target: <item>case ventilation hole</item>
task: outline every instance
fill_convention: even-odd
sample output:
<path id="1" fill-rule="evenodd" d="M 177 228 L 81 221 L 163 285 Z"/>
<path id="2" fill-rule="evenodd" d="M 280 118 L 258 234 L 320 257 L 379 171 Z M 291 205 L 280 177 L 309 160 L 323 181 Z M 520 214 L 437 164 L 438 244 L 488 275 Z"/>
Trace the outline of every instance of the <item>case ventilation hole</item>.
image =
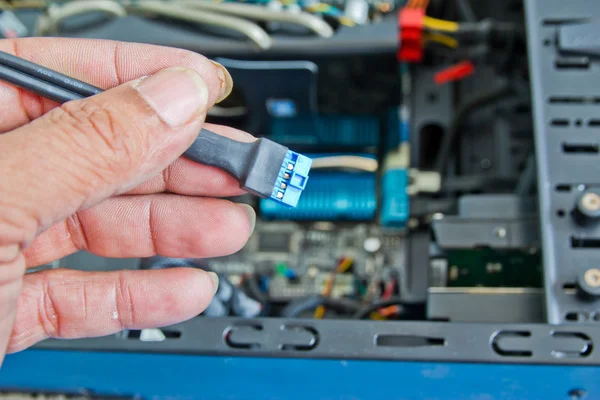
<path id="1" fill-rule="evenodd" d="M 319 342 L 319 333 L 314 327 L 300 324 L 293 324 L 281 325 L 278 329 L 272 328 L 269 330 L 259 323 L 239 323 L 228 327 L 223 334 L 225 344 L 231 348 L 235 349 L 250 350 L 256 350 L 261 349 L 266 345 L 270 346 L 274 345 L 278 350 L 285 351 L 300 351 L 304 352 L 312 350 L 316 348 Z"/>
<path id="2" fill-rule="evenodd" d="M 169 329 L 160 329 L 156 328 L 154 329 L 128 330 L 125 337 L 129 340 L 137 340 L 145 342 L 161 342 L 167 340 L 176 339 L 180 339 L 182 335 L 181 331 Z"/>
<path id="3" fill-rule="evenodd" d="M 572 322 L 581 322 L 585 321 L 586 317 L 584 314 L 576 311 L 573 311 L 565 313 L 564 317 L 565 321 Z"/>
<path id="4" fill-rule="evenodd" d="M 493 334 L 490 342 L 492 348 L 495 353 L 503 357 L 530 357 L 534 354 L 529 348 L 529 344 L 531 335 L 531 331 L 498 331 Z"/>
<path id="5" fill-rule="evenodd" d="M 568 358 L 584 358 L 589 356 L 593 350 L 593 341 L 589 336 L 580 332 L 569 332 L 555 331 L 550 334 L 556 343 L 557 343 L 552 351 L 552 356 L 559 359 Z"/>
<path id="6" fill-rule="evenodd" d="M 591 144 L 579 143 L 563 143 L 562 148 L 563 152 L 567 154 L 587 154 L 589 155 L 598 154 L 599 148 L 597 144 L 589 143 Z"/>
<path id="7" fill-rule="evenodd" d="M 375 341 L 376 346 L 381 347 L 398 347 L 403 348 L 426 347 L 438 347 L 445 346 L 446 342 L 445 338 L 429 337 L 414 335 L 401 335 L 381 334 L 376 336 Z"/>

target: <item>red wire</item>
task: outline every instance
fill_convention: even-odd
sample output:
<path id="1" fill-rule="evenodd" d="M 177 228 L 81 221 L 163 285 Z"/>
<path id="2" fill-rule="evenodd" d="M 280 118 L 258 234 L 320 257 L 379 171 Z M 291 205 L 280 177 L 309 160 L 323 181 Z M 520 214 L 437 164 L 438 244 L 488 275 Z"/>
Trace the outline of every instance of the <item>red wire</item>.
<path id="1" fill-rule="evenodd" d="M 386 284 L 384 291 L 382 295 L 382 300 L 387 300 L 391 298 L 394 292 L 394 291 L 396 284 L 396 280 L 393 279 Z"/>

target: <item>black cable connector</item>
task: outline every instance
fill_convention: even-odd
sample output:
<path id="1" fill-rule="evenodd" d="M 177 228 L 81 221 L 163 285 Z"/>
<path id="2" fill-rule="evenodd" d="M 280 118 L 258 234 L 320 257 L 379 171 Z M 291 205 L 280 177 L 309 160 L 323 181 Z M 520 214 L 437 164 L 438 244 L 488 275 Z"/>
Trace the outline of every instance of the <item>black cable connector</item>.
<path id="1" fill-rule="evenodd" d="M 306 184 L 312 160 L 266 138 L 261 138 L 252 142 L 240 142 L 217 134 L 203 128 L 197 138 L 183 156 L 193 161 L 221 169 L 231 174 L 240 183 L 240 187 L 249 192 L 262 198 L 270 198 L 283 205 L 295 207 Z M 4 52 L 0 52 L 0 79 L 31 92 L 61 103 L 85 98 L 102 92 L 103 90 L 60 73 Z"/>

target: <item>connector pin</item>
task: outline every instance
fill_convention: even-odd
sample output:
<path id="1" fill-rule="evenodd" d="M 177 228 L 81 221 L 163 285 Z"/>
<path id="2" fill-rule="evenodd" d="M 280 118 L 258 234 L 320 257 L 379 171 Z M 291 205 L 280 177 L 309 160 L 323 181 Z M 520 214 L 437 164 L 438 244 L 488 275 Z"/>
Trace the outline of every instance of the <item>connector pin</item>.
<path id="1" fill-rule="evenodd" d="M 272 192 L 271 198 L 279 203 L 289 207 L 296 207 L 300 198 L 300 196 L 306 185 L 308 178 L 308 174 L 312 165 L 312 160 L 307 157 L 289 150 L 281 165 L 281 169 L 279 175 Z"/>

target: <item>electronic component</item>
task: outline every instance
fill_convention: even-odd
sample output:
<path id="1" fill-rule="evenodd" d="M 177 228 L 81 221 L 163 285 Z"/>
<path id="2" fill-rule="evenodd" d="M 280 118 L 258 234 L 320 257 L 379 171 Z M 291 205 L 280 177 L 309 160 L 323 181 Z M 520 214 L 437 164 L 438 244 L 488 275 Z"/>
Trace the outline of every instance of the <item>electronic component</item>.
<path id="1" fill-rule="evenodd" d="M 350 220 L 359 221 L 372 220 L 375 216 L 377 207 L 376 186 L 376 177 L 374 173 L 314 172 L 311 177 L 311 182 L 295 208 L 291 208 L 272 202 L 261 200 L 260 205 L 261 214 L 265 218 L 293 220 Z"/>
<path id="2" fill-rule="evenodd" d="M 274 301 L 288 301 L 291 299 L 320 294 L 325 286 L 330 277 L 330 273 L 319 273 L 314 276 L 307 275 L 303 277 L 298 281 L 294 281 L 282 276 L 277 277 L 271 280 L 269 284 L 269 296 Z M 339 298 L 353 295 L 355 290 L 355 277 L 351 274 L 337 274 L 329 297 L 334 298 Z"/>
<path id="3" fill-rule="evenodd" d="M 290 207 L 296 207 L 300 198 L 301 193 L 305 189 L 308 178 L 308 174 L 311 167 L 312 162 L 310 158 L 294 152 L 288 151 L 284 159 L 270 197 L 278 203 Z"/>
<path id="4" fill-rule="evenodd" d="M 398 21 L 400 32 L 400 48 L 397 56 L 399 61 L 410 62 L 420 62 L 422 59 L 424 54 L 423 43 L 423 33 L 424 23 L 423 23 L 425 12 L 423 9 L 418 8 L 414 9 L 408 8 L 403 8 L 398 15 L 399 21 Z"/>
<path id="5" fill-rule="evenodd" d="M 406 223 L 409 217 L 409 198 L 407 190 L 409 179 L 407 169 L 393 169 L 384 172 L 382 179 L 381 200 L 381 221 L 382 225 L 392 227 L 403 227 Z"/>
<path id="6" fill-rule="evenodd" d="M 487 248 L 477 249 L 453 249 L 446 252 L 448 265 L 447 274 L 447 287 L 526 287 L 539 288 L 542 284 L 542 268 L 540 251 L 536 249 L 524 250 L 496 250 Z"/>
<path id="7" fill-rule="evenodd" d="M 249 143 L 236 141 L 202 128 L 196 140 L 184 154 L 185 158 L 207 165 L 214 166 L 226 171 L 236 178 L 242 188 L 262 198 L 271 198 L 282 205 L 295 207 L 308 179 L 311 162 L 309 158 L 289 150 L 286 147 L 264 138 Z M 101 89 L 7 53 L 0 51 L 0 79 L 37 94 L 62 103 L 80 99 L 100 93 Z"/>
<path id="8" fill-rule="evenodd" d="M 392 227 L 404 227 L 409 217 L 409 159 L 410 149 L 407 142 L 401 141 L 396 150 L 389 152 L 386 158 L 385 163 L 384 171 L 382 175 L 381 190 L 381 208 L 380 219 L 383 226 Z M 400 137 L 399 125 L 391 131 Z"/>
<path id="9" fill-rule="evenodd" d="M 261 231 L 257 233 L 258 237 L 258 251 L 271 253 L 272 252 L 279 252 L 284 253 L 289 251 L 291 242 L 292 234 L 291 232 L 281 231 Z"/>

